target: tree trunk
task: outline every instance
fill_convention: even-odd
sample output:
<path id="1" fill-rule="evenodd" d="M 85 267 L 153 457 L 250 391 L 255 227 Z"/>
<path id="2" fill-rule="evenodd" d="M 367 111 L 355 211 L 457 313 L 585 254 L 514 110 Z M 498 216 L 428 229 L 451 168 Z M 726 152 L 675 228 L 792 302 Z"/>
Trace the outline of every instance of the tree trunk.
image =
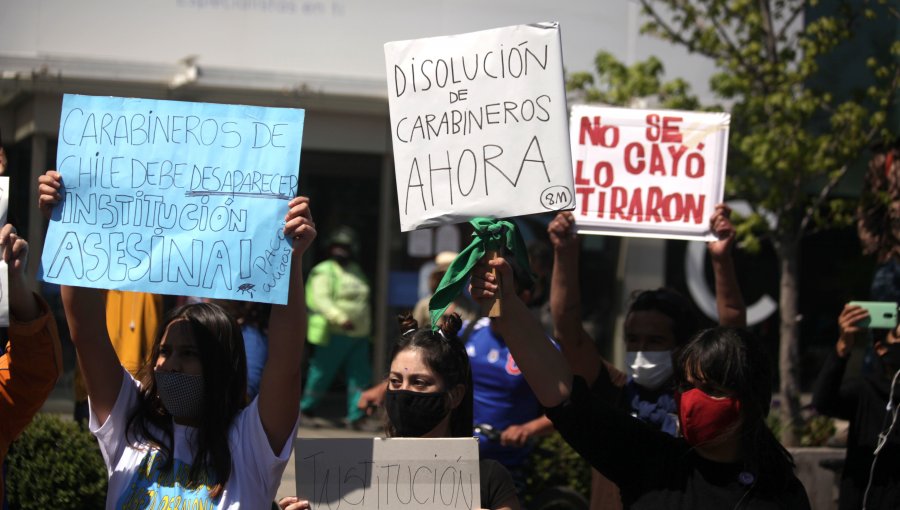
<path id="1" fill-rule="evenodd" d="M 798 286 L 799 276 L 798 272 L 800 247 L 799 234 L 784 233 L 779 240 L 777 250 L 781 272 L 780 277 L 780 332 L 779 355 L 780 395 L 781 441 L 784 446 L 799 446 L 800 442 L 799 428 L 801 423 L 799 400 L 799 353 Z"/>

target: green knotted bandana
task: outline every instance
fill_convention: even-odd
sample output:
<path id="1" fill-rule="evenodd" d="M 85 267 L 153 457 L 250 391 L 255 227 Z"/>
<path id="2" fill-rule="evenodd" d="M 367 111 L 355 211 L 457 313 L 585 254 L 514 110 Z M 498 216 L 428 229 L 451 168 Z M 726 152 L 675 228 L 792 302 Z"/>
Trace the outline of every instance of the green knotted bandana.
<path id="1" fill-rule="evenodd" d="M 449 306 L 457 297 L 465 284 L 472 269 L 489 251 L 496 250 L 502 253 L 504 248 L 513 254 L 518 265 L 522 268 L 529 279 L 531 274 L 525 243 L 513 222 L 480 217 L 470 220 L 475 229 L 472 242 L 456 257 L 447 270 L 430 300 L 429 307 L 433 331 L 437 330 L 439 321 Z"/>

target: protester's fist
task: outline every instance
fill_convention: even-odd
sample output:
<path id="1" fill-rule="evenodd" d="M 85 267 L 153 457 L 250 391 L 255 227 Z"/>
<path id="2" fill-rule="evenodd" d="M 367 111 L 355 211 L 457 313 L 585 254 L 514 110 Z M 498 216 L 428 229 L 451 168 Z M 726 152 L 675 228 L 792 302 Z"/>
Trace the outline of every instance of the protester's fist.
<path id="1" fill-rule="evenodd" d="M 293 199 L 288 204 L 289 210 L 285 218 L 285 225 L 283 231 L 285 237 L 292 240 L 293 247 L 295 256 L 302 255 L 309 247 L 317 234 L 309 205 L 309 198 L 300 196 Z"/>
<path id="2" fill-rule="evenodd" d="M 524 425 L 511 425 L 502 432 L 500 439 L 501 445 L 512 447 L 524 447 L 532 435 L 528 427 Z"/>
<path id="3" fill-rule="evenodd" d="M 41 212 L 46 219 L 50 218 L 53 208 L 63 199 L 59 191 L 62 185 L 62 179 L 60 174 L 54 170 L 49 170 L 43 175 L 39 176 L 38 180 L 39 202 L 39 207 Z"/>
<path id="4" fill-rule="evenodd" d="M 508 262 L 503 257 L 497 257 L 490 260 L 482 260 L 471 270 L 470 289 L 470 294 L 476 302 L 487 302 L 497 298 L 515 297 L 515 289 L 513 271 Z M 507 285 L 500 285 L 501 281 L 510 283 Z M 493 274 L 492 269 L 497 269 L 497 275 Z"/>
<path id="5" fill-rule="evenodd" d="M 736 234 L 735 229 L 730 220 L 731 208 L 723 203 L 717 205 L 714 213 L 710 219 L 710 228 L 712 232 L 718 240 L 707 243 L 710 254 L 714 259 L 728 256 L 734 241 Z"/>
<path id="6" fill-rule="evenodd" d="M 836 348 L 839 355 L 845 357 L 849 354 L 858 339 L 866 329 L 857 325 L 859 322 L 869 317 L 869 314 L 867 310 L 856 305 L 847 304 L 839 315 L 838 322 L 840 333 Z"/>
<path id="7" fill-rule="evenodd" d="M 281 499 L 278 503 L 280 510 L 305 510 L 310 509 L 310 505 L 308 500 L 301 500 L 294 496 L 289 496 Z"/>
<path id="8" fill-rule="evenodd" d="M 578 237 L 575 231 L 575 221 L 573 213 L 568 211 L 564 211 L 557 214 L 547 227 L 547 231 L 551 242 L 554 248 L 558 250 L 562 250 L 577 246 L 578 241 Z"/>
<path id="9" fill-rule="evenodd" d="M 27 241 L 17 235 L 15 227 L 11 224 L 5 224 L 0 230 L 0 249 L 2 253 L 3 260 L 8 264 L 9 276 L 14 277 L 18 277 L 24 274 L 27 261 L 28 247 Z"/>

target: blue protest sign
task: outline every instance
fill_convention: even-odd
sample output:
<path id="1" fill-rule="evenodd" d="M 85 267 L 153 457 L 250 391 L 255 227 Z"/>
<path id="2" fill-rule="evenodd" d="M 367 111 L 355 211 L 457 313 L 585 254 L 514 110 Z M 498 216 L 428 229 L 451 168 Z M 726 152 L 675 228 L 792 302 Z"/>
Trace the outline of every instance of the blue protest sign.
<path id="1" fill-rule="evenodd" d="M 41 276 L 46 282 L 89 287 L 227 299 L 238 299 L 283 304 L 287 301 L 291 246 L 281 233 L 289 201 L 297 192 L 300 149 L 304 117 L 304 110 L 156 100 L 66 95 L 63 102 L 58 143 L 57 168 L 63 178 L 62 201 L 53 211 L 42 254 Z"/>

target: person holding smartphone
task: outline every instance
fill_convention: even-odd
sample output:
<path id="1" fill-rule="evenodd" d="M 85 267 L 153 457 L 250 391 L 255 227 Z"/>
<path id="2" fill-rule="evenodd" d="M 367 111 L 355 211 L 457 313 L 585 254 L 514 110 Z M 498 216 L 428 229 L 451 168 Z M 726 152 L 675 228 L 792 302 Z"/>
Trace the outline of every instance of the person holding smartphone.
<path id="1" fill-rule="evenodd" d="M 865 326 L 872 320 L 869 310 L 858 304 L 847 303 L 838 318 L 840 333 L 835 348 L 828 356 L 815 384 L 812 404 L 819 413 L 850 421 L 846 458 L 841 480 L 839 506 L 841 510 L 865 508 L 870 509 L 900 509 L 900 428 L 891 426 L 897 419 L 897 410 L 900 391 L 897 382 L 900 366 L 900 328 L 895 325 L 889 329 L 872 329 L 873 348 L 877 359 L 874 373 L 864 377 L 844 381 L 844 376 L 852 348 L 864 339 L 870 330 Z M 893 303 L 894 312 L 897 305 Z"/>

